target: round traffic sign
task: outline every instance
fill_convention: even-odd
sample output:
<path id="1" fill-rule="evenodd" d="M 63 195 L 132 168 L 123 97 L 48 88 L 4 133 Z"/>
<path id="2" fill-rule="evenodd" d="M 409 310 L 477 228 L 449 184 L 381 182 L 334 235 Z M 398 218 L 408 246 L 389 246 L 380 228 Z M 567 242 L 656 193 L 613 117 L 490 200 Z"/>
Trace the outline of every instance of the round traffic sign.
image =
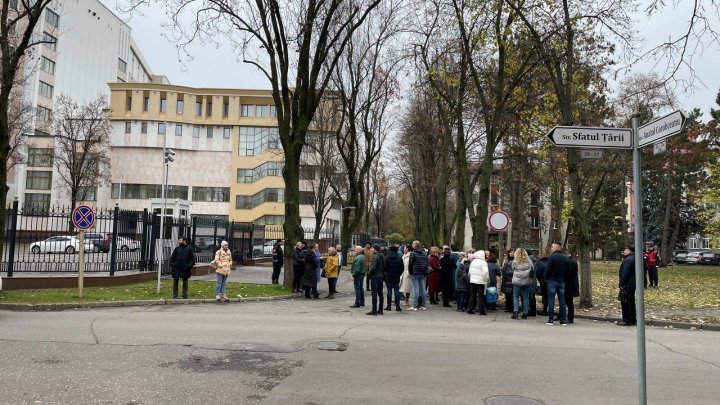
<path id="1" fill-rule="evenodd" d="M 75 226 L 76 227 L 81 230 L 85 230 L 91 228 L 94 224 L 95 220 L 95 216 L 93 211 L 90 207 L 83 205 L 77 207 L 73 210 L 72 217 L 72 221 Z"/>
<path id="2" fill-rule="evenodd" d="M 510 220 L 507 214 L 502 211 L 495 211 L 490 214 L 488 218 L 488 224 L 490 228 L 494 231 L 504 231 L 509 225 Z"/>

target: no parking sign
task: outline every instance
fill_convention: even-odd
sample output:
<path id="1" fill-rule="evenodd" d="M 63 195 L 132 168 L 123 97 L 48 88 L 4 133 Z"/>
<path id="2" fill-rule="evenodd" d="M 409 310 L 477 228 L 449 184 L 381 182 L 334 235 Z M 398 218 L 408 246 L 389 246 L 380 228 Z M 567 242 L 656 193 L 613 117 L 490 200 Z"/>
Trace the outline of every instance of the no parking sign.
<path id="1" fill-rule="evenodd" d="M 72 221 L 75 226 L 76 227 L 81 230 L 85 230 L 91 228 L 94 224 L 95 220 L 95 216 L 93 211 L 90 207 L 83 205 L 77 207 L 73 210 L 72 217 Z"/>

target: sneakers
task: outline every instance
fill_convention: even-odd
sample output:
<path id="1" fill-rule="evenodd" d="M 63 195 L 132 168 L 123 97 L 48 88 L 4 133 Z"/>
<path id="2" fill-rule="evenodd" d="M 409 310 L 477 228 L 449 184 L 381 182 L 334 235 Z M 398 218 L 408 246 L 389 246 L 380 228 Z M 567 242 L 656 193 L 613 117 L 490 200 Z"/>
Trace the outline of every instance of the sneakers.
<path id="1" fill-rule="evenodd" d="M 427 309 L 427 308 L 423 306 L 424 307 L 420 307 L 420 308 L 422 311 L 426 311 Z"/>
<path id="2" fill-rule="evenodd" d="M 222 300 L 222 296 L 218 294 L 215 297 L 216 301 L 219 302 Z"/>
<path id="3" fill-rule="evenodd" d="M 546 325 L 553 326 L 554 326 L 554 322 L 552 320 L 548 320 L 546 323 Z"/>
<path id="4" fill-rule="evenodd" d="M 415 307 L 409 307 L 408 310 L 412 311 L 416 311 L 419 310 Z"/>
<path id="5" fill-rule="evenodd" d="M 513 319 L 517 320 L 518 318 L 518 313 L 516 312 L 515 311 L 511 317 L 511 319 Z"/>
<path id="6" fill-rule="evenodd" d="M 522 314 L 521 319 L 528 319 L 528 315 L 526 314 Z"/>
<path id="7" fill-rule="evenodd" d="M 567 321 L 563 320 L 561 320 L 560 324 L 562 325 L 560 326 L 565 326 L 567 325 Z"/>
<path id="8" fill-rule="evenodd" d="M 225 302 L 229 302 L 229 298 L 225 295 L 222 296 L 222 301 Z"/>

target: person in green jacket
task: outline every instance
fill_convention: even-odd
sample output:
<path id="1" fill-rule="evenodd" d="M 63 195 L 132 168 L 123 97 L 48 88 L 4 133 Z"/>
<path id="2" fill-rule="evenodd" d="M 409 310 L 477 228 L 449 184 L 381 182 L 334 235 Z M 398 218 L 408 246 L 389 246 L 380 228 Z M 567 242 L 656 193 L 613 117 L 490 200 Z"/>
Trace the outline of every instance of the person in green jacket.
<path id="1" fill-rule="evenodd" d="M 355 304 L 350 307 L 352 308 L 365 307 L 364 296 L 363 281 L 366 272 L 365 257 L 363 253 L 363 248 L 360 246 L 355 246 L 355 256 L 351 268 L 351 275 L 354 283 L 355 297 Z"/>

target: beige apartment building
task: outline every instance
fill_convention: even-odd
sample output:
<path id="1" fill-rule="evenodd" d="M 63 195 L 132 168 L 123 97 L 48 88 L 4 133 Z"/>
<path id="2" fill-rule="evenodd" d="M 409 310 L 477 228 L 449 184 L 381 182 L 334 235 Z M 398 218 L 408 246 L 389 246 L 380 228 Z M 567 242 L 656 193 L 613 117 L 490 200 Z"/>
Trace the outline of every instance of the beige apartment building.
<path id="1" fill-rule="evenodd" d="M 160 197 L 164 159 L 163 146 L 175 151 L 174 162 L 169 164 L 168 185 L 168 199 L 189 200 L 191 216 L 228 218 L 235 221 L 269 225 L 281 225 L 284 221 L 284 182 L 282 176 L 284 161 L 278 133 L 275 107 L 269 90 L 216 89 L 196 88 L 157 83 L 111 83 L 111 121 L 113 125 L 112 152 L 112 193 L 110 203 L 121 202 L 122 206 L 131 209 L 147 208 L 147 199 Z M 304 227 L 314 227 L 312 208 L 308 205 L 300 205 Z M 339 210 L 330 210 L 326 228 L 332 229 L 339 224 Z"/>

